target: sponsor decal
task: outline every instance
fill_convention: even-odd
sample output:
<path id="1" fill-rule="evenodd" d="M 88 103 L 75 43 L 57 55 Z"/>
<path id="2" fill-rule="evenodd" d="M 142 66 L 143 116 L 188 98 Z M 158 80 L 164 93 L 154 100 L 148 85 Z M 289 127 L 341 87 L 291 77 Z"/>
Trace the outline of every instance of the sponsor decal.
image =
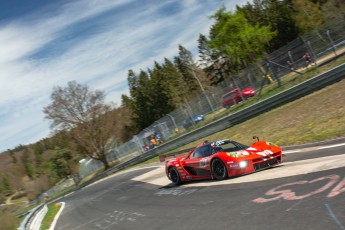
<path id="1" fill-rule="evenodd" d="M 248 147 L 250 148 L 246 148 L 248 149 L 246 150 L 257 151 L 257 149 L 252 147 Z"/>
<path id="2" fill-rule="evenodd" d="M 269 150 L 265 150 L 261 152 L 257 152 L 256 154 L 263 156 L 268 156 L 273 154 L 273 152 Z"/>
<path id="3" fill-rule="evenodd" d="M 250 155 L 249 152 L 248 152 L 244 150 L 240 152 L 242 153 L 240 154 L 245 155 Z"/>
<path id="4" fill-rule="evenodd" d="M 228 140 L 221 140 L 211 143 L 212 148 L 213 147 L 216 146 L 220 146 L 226 142 Z"/>
<path id="5" fill-rule="evenodd" d="M 206 167 L 209 160 L 206 158 L 202 158 L 204 159 L 201 159 L 199 163 L 200 167 Z"/>
<path id="6" fill-rule="evenodd" d="M 235 167 L 239 167 L 239 164 L 235 163 L 231 164 L 229 164 L 229 166 L 230 168 Z"/>
<path id="7" fill-rule="evenodd" d="M 243 156 L 241 153 L 237 152 L 227 152 L 227 155 L 233 157 L 238 158 Z"/>
<path id="8" fill-rule="evenodd" d="M 274 146 L 279 146 L 271 142 L 266 142 L 267 145 Z"/>

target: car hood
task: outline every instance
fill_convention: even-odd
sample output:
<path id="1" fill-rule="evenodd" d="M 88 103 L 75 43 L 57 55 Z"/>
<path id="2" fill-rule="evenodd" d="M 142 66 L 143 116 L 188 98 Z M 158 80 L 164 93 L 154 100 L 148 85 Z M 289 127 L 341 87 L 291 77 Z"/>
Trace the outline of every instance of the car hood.
<path id="1" fill-rule="evenodd" d="M 261 141 L 253 144 L 249 147 L 245 149 L 237 151 L 232 152 L 228 152 L 227 155 L 234 157 L 254 156 L 260 155 L 261 156 L 268 156 L 278 152 L 281 152 L 281 148 L 271 143 L 263 141 Z"/>

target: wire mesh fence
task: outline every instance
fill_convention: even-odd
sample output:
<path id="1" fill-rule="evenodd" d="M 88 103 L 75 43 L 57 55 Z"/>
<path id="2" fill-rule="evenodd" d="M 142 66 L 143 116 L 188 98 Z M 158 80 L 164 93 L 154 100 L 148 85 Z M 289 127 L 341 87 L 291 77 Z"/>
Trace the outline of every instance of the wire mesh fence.
<path id="1" fill-rule="evenodd" d="M 276 82 L 283 85 L 285 84 L 283 77 L 294 71 L 300 73 L 307 68 L 314 66 L 315 68 L 344 53 L 345 51 L 345 22 L 342 26 L 337 25 L 331 28 L 327 28 L 309 33 L 294 40 L 283 47 L 267 55 L 264 60 L 248 67 L 229 77 L 219 86 L 204 92 L 196 98 L 187 102 L 182 106 L 156 121 L 136 135 L 128 142 L 110 151 L 107 156 L 109 162 L 116 164 L 129 160 L 173 138 L 182 132 L 186 132 L 190 129 L 197 126 L 210 114 L 216 112 L 225 107 L 221 97 L 226 94 L 231 95 L 231 92 L 237 89 L 240 91 L 247 88 L 252 88 L 258 90 L 269 81 Z M 80 176 L 83 178 L 102 167 L 100 163 L 89 159 L 81 164 Z M 233 105 L 247 98 L 246 96 L 241 96 L 241 98 L 233 99 Z M 151 139 L 157 143 L 152 144 Z"/>

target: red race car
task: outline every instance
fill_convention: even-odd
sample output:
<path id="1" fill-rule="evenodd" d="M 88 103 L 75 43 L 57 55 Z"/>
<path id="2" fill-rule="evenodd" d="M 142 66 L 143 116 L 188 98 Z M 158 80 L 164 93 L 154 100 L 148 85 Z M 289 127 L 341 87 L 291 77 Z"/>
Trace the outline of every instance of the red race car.
<path id="1" fill-rule="evenodd" d="M 218 140 L 220 141 L 210 142 L 206 141 L 198 145 L 186 155 L 166 161 L 165 168 L 167 177 L 175 184 L 178 185 L 183 182 L 204 179 L 213 179 L 222 180 L 231 177 L 252 173 L 282 163 L 282 149 L 279 147 L 269 142 L 263 141 L 258 141 L 249 146 L 247 146 L 231 140 Z"/>
<path id="2" fill-rule="evenodd" d="M 256 92 L 254 88 L 249 88 L 243 89 L 241 92 L 239 88 L 237 88 L 229 92 L 222 96 L 221 101 L 222 106 L 225 108 L 229 108 L 234 105 L 243 100 L 247 98 L 252 97 L 256 94 Z"/>

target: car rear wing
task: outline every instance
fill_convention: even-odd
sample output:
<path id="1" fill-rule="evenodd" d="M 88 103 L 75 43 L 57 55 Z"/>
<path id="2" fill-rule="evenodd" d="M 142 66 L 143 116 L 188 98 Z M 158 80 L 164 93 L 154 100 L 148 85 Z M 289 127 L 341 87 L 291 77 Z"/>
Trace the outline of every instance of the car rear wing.
<path id="1" fill-rule="evenodd" d="M 188 148 L 190 149 L 186 149 L 171 153 L 159 155 L 159 159 L 161 163 L 162 162 L 166 161 L 167 158 L 173 157 L 177 157 L 178 155 L 187 153 L 196 148 Z"/>

